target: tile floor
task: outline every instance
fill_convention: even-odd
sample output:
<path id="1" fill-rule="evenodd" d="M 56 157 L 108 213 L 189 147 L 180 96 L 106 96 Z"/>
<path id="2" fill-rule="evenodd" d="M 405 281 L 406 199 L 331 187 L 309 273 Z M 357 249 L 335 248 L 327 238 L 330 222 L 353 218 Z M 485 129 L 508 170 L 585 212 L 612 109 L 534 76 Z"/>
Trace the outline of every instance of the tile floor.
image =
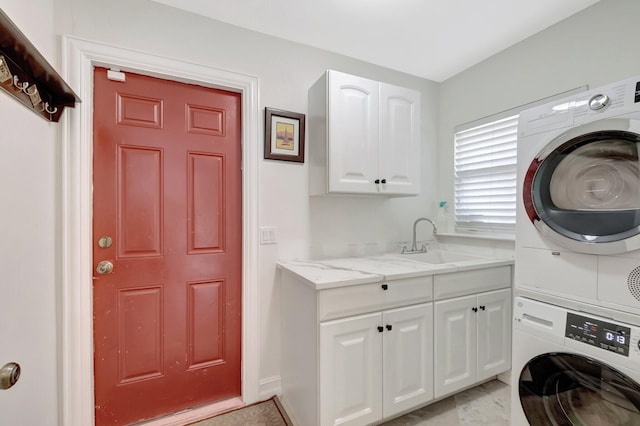
<path id="1" fill-rule="evenodd" d="M 386 426 L 488 426 L 510 426 L 510 390 L 509 386 L 497 380 L 493 380 L 442 400 L 382 424 Z"/>

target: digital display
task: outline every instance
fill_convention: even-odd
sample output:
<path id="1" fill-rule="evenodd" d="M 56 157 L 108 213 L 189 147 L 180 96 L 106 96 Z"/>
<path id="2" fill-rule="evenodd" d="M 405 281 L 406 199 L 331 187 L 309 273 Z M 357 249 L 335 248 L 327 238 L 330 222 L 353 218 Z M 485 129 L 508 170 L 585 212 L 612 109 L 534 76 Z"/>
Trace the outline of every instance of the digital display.
<path id="1" fill-rule="evenodd" d="M 567 313 L 567 318 L 565 336 L 572 339 L 606 350 L 626 356 L 629 356 L 629 348 L 630 328 L 620 325 L 611 323 L 597 319 L 586 317 L 571 313 Z"/>

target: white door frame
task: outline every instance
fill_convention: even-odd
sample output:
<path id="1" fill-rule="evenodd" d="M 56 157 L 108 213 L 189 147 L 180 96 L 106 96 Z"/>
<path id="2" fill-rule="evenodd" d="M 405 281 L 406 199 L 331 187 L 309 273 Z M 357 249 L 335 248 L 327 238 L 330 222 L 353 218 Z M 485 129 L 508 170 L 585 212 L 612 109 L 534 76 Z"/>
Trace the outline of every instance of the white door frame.
<path id="1" fill-rule="evenodd" d="M 62 54 L 63 75 L 82 100 L 75 108 L 67 108 L 62 118 L 61 179 L 61 257 L 59 314 L 60 394 L 60 424 L 67 426 L 85 426 L 94 424 L 92 257 L 92 218 L 93 70 L 95 66 L 117 69 L 176 81 L 240 92 L 242 100 L 242 158 L 243 246 L 242 331 L 242 400 L 247 404 L 257 401 L 259 394 L 259 376 L 258 247 L 258 177 L 259 125 L 258 78 L 254 77 L 76 38 L 64 35 Z"/>

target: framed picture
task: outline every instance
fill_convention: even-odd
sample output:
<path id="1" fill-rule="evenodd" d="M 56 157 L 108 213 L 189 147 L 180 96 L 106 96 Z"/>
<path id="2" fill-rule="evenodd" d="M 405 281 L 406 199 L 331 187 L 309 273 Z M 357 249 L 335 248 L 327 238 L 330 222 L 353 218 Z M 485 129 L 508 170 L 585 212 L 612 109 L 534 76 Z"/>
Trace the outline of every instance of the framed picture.
<path id="1" fill-rule="evenodd" d="M 305 115 L 271 108 L 265 108 L 265 147 L 264 158 L 304 163 L 305 121 Z"/>

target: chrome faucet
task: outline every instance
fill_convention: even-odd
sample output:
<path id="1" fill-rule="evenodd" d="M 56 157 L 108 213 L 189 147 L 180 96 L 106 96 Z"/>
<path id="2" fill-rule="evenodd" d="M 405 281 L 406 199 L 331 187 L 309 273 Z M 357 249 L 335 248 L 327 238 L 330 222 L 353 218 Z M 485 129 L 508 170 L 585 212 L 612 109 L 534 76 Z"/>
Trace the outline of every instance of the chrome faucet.
<path id="1" fill-rule="evenodd" d="M 413 225 L 413 237 L 411 250 L 407 250 L 406 247 L 407 246 L 403 247 L 402 254 L 421 253 L 426 253 L 426 245 L 422 245 L 421 249 L 417 249 L 416 234 L 416 228 L 418 223 L 422 221 L 427 221 L 432 225 L 433 229 L 433 235 L 437 234 L 437 227 L 433 221 L 425 217 L 421 217 L 416 220 Z"/>

